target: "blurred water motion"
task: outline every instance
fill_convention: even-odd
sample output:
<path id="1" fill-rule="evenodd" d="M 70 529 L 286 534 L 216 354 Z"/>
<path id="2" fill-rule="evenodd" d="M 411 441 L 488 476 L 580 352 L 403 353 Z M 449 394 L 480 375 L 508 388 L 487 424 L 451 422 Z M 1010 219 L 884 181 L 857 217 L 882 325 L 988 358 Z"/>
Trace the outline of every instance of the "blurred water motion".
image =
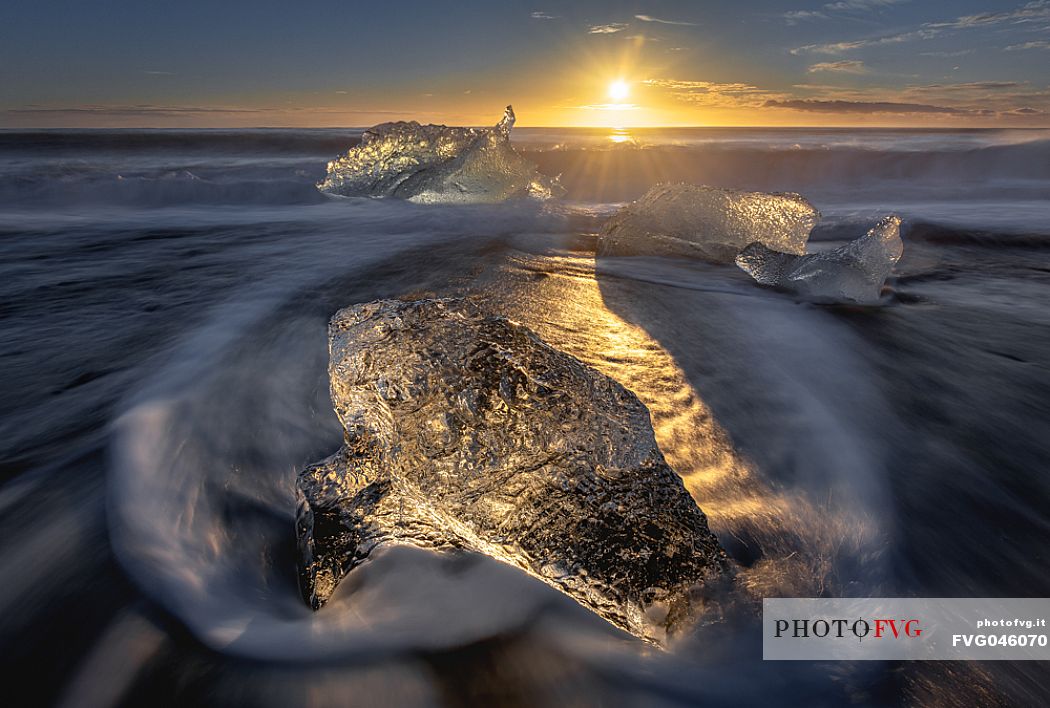
<path id="1" fill-rule="evenodd" d="M 325 322 L 342 305 L 386 297 L 466 296 L 528 325 L 549 342 L 632 388 L 649 408 L 659 444 L 738 565 L 741 602 L 768 595 L 1050 596 L 1047 455 L 1050 254 L 1043 161 L 1014 159 L 1046 149 L 1003 133 L 630 132 L 645 150 L 612 147 L 607 131 L 516 134 L 549 175 L 563 170 L 571 203 L 432 208 L 383 200 L 322 200 L 311 185 L 355 135 L 336 131 L 0 136 L 1 469 L 0 628 L 6 685 L 30 691 L 27 703 L 78 705 L 367 705 L 766 704 L 785 695 L 811 705 L 975 702 L 1046 703 L 1045 668 L 1001 663 L 783 667 L 761 661 L 754 623 L 745 616 L 705 627 L 668 653 L 649 650 L 547 587 L 484 557 L 394 549 L 364 566 L 321 614 L 308 611 L 295 590 L 292 482 L 299 467 L 338 448 L 341 435 L 327 396 Z M 877 211 L 903 211 L 905 247 L 887 308 L 817 308 L 756 287 L 738 269 L 655 258 L 595 258 L 593 238 L 602 217 L 655 181 L 686 177 L 742 188 L 786 187 L 804 191 L 829 218 L 816 235 L 833 247 Z"/>

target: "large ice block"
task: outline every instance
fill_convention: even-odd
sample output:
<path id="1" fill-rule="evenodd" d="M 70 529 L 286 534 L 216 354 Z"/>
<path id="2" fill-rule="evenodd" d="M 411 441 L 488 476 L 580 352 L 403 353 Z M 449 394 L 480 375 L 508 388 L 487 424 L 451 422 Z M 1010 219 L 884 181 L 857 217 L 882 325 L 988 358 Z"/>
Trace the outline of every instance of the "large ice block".
<path id="1" fill-rule="evenodd" d="M 863 236 L 835 250 L 800 256 L 774 251 L 760 243 L 751 244 L 736 257 L 736 264 L 761 284 L 783 288 L 816 300 L 829 301 L 844 301 L 868 304 L 879 301 L 882 287 L 903 252 L 903 243 L 900 237 L 900 217 L 888 215 Z"/>
<path id="2" fill-rule="evenodd" d="M 515 121 L 512 106 L 507 106 L 503 119 L 495 127 L 486 129 L 423 125 L 413 121 L 380 124 L 366 131 L 360 144 L 350 149 L 345 156 L 329 162 L 327 176 L 318 186 L 321 191 L 344 196 L 396 197 L 424 203 L 490 203 L 520 196 L 547 198 L 559 189 L 555 182 L 538 173 L 535 166 L 519 154 L 510 143 L 510 133 Z"/>
<path id="3" fill-rule="evenodd" d="M 639 199 L 623 208 L 605 223 L 600 233 L 598 255 L 653 255 L 690 257 L 718 263 L 731 263 L 736 255 L 750 243 L 759 242 L 783 252 L 803 254 L 810 232 L 820 218 L 819 212 L 799 194 L 748 192 L 696 185 L 667 183 L 655 186 Z"/>
<path id="4" fill-rule="evenodd" d="M 350 307 L 337 313 L 329 325 L 330 380 L 333 405 L 345 431 L 343 449 L 299 474 L 297 528 L 300 547 L 300 579 L 304 597 L 316 610 L 326 602 L 340 580 L 382 543 L 405 543 L 428 548 L 465 548 L 502 560 L 561 590 L 608 621 L 649 641 L 659 641 L 698 615 L 703 596 L 728 577 L 728 560 L 703 515 L 656 445 L 648 411 L 624 386 L 546 344 L 529 330 L 500 317 L 485 315 L 463 300 L 427 300 L 414 302 L 380 301 Z"/>

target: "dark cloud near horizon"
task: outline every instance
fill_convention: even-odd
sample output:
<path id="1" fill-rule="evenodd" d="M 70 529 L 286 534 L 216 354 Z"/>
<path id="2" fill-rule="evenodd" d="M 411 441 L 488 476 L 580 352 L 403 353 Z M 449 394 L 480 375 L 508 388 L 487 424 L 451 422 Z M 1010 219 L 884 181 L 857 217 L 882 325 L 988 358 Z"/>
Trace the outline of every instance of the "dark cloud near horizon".
<path id="1" fill-rule="evenodd" d="M 947 84 L 928 84 L 919 86 L 909 87 L 909 90 L 931 90 L 954 91 L 987 90 L 992 91 L 1022 88 L 1026 86 L 1026 82 L 1010 81 L 980 81 L 978 82 L 971 82 Z"/>
<path id="2" fill-rule="evenodd" d="M 316 108 L 296 107 L 209 107 L 187 106 L 163 106 L 144 105 L 140 106 L 82 106 L 54 107 L 32 106 L 0 110 L 0 114 L 23 115 L 59 115 L 66 114 L 73 115 L 134 116 L 163 116 L 207 114 L 269 114 L 287 112 L 300 112 L 346 114 L 401 115 L 402 112 L 385 110 Z"/>
<path id="3" fill-rule="evenodd" d="M 918 113 L 933 114 L 973 114 L 974 110 L 915 103 L 850 101 L 842 100 L 792 99 L 794 100 L 768 100 L 763 105 L 768 108 L 781 108 L 812 112 L 831 113 L 881 113 L 914 114 Z"/>

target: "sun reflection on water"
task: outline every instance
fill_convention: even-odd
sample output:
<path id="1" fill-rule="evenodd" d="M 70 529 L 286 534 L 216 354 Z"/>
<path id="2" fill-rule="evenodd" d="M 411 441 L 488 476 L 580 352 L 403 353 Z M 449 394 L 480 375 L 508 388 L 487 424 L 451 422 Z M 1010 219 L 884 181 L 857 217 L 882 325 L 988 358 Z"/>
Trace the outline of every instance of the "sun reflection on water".
<path id="1" fill-rule="evenodd" d="M 878 531 L 866 518 L 839 514 L 793 489 L 780 489 L 768 483 L 750 460 L 738 452 L 731 439 L 673 356 L 643 329 L 619 316 L 600 287 L 593 258 L 571 254 L 538 256 L 521 253 L 510 258 L 494 273 L 473 283 L 493 308 L 534 330 L 544 340 L 616 380 L 635 393 L 650 412 L 655 438 L 668 463 L 681 477 L 686 488 L 707 515 L 712 529 L 723 543 L 747 546 L 753 559 L 738 569 L 737 579 L 755 598 L 775 594 L 810 596 L 837 587 L 833 557 L 846 546 L 867 547 Z"/>

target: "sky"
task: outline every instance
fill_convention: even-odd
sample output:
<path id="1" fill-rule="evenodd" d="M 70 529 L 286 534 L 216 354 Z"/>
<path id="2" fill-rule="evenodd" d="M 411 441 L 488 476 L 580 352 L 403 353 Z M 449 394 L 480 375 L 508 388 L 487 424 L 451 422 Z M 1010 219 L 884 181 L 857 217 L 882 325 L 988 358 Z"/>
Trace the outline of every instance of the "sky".
<path id="1" fill-rule="evenodd" d="M 581 2 L 309 1 L 6 0 L 0 4 L 0 127 L 348 127 L 405 119 L 461 125 L 495 124 L 508 102 L 514 105 L 520 126 L 1050 126 L 1050 1 L 920 0 Z M 613 83 L 622 82 L 627 95 L 609 93 Z"/>

